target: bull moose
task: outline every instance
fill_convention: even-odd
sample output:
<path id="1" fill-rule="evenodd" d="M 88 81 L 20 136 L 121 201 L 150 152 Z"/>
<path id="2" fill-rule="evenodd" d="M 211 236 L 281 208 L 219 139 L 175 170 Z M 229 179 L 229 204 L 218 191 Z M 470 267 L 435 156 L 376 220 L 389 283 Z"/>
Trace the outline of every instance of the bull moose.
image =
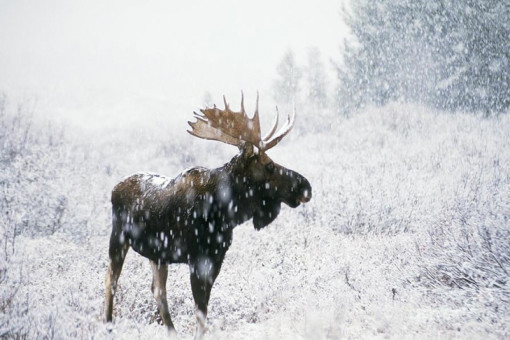
<path id="1" fill-rule="evenodd" d="M 250 119 L 244 110 L 244 98 L 241 99 L 241 112 L 232 111 L 224 98 L 225 107 L 222 111 L 215 106 L 194 112 L 195 122 L 188 122 L 192 129 L 187 131 L 196 137 L 223 142 L 239 147 L 240 153 L 223 166 L 215 169 L 196 167 L 186 170 L 173 179 L 151 173 L 138 173 L 124 179 L 114 187 L 111 197 L 112 207 L 112 229 L 109 246 L 109 263 L 105 280 L 105 317 L 107 322 L 112 322 L 113 299 L 126 254 L 130 247 L 150 261 L 153 273 L 152 290 L 163 322 L 169 330 L 175 331 L 168 309 L 166 287 L 168 264 L 185 263 L 189 265 L 191 286 L 196 309 L 197 325 L 196 337 L 204 335 L 208 303 L 212 287 L 219 272 L 226 253 L 232 241 L 232 234 L 235 226 L 252 219 L 254 227 L 258 230 L 270 224 L 279 214 L 282 202 L 293 208 L 311 200 L 312 190 L 309 181 L 301 175 L 273 162 L 265 152 L 277 144 L 287 135 L 294 125 L 295 114 L 289 115 L 282 127 L 278 130 L 278 111 L 272 128 L 265 136 L 261 137 L 257 94 L 256 112 Z"/>

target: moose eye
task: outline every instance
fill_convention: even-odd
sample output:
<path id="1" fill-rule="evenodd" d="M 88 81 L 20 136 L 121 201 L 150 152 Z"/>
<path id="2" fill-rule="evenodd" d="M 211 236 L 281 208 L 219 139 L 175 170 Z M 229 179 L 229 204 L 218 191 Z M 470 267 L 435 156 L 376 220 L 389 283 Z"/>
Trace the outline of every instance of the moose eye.
<path id="1" fill-rule="evenodd" d="M 265 165 L 266 171 L 272 174 L 273 173 L 275 169 L 274 164 L 275 163 L 271 162 Z"/>

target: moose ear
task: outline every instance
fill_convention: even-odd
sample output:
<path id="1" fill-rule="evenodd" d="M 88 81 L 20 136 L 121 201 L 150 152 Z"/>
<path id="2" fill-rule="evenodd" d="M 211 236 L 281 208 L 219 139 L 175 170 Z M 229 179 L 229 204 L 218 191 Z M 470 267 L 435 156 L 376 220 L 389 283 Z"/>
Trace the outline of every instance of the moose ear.
<path id="1" fill-rule="evenodd" d="M 252 144 L 248 143 L 241 143 L 243 144 L 239 145 L 239 149 L 244 159 L 247 159 L 253 156 L 254 152 L 254 148 Z"/>

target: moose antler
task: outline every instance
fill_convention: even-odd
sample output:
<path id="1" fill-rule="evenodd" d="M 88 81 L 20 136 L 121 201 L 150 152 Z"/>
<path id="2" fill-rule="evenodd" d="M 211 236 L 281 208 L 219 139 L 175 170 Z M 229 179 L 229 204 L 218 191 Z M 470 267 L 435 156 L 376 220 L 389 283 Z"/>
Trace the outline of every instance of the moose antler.
<path id="1" fill-rule="evenodd" d="M 279 114 L 276 108 L 276 118 L 272 128 L 267 135 L 261 138 L 260 124 L 258 108 L 259 96 L 257 92 L 256 110 L 253 117 L 249 119 L 244 107 L 244 96 L 242 93 L 241 106 L 241 111 L 237 112 L 230 110 L 229 106 L 224 96 L 224 100 L 225 110 L 218 109 L 215 105 L 211 108 L 201 109 L 201 113 L 193 112 L 197 122 L 188 122 L 192 129 L 187 131 L 191 134 L 204 139 L 215 140 L 229 144 L 239 146 L 245 142 L 257 147 L 261 151 L 266 151 L 278 144 L 293 127 L 295 119 L 295 112 L 291 117 L 289 114 L 286 124 L 275 134 L 278 127 Z"/>

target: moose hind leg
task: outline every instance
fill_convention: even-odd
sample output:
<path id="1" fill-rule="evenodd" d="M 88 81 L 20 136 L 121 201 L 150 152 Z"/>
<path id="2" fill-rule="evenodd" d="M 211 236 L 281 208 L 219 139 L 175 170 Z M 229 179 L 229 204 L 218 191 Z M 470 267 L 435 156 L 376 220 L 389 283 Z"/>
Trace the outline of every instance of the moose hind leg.
<path id="1" fill-rule="evenodd" d="M 167 327 L 170 331 L 175 331 L 169 312 L 166 289 L 166 285 L 168 273 L 168 266 L 165 264 L 158 264 L 157 262 L 150 260 L 153 273 L 152 291 L 154 295 L 158 308 L 161 317 L 163 322 Z"/>
<path id="2" fill-rule="evenodd" d="M 122 269 L 126 254 L 129 249 L 129 245 L 123 237 L 122 233 L 119 228 L 116 228 L 116 221 L 114 217 L 114 227 L 110 238 L 109 255 L 109 264 L 105 278 L 105 316 L 106 322 L 112 322 L 113 304 L 113 300 L 116 290 L 119 277 Z"/>

